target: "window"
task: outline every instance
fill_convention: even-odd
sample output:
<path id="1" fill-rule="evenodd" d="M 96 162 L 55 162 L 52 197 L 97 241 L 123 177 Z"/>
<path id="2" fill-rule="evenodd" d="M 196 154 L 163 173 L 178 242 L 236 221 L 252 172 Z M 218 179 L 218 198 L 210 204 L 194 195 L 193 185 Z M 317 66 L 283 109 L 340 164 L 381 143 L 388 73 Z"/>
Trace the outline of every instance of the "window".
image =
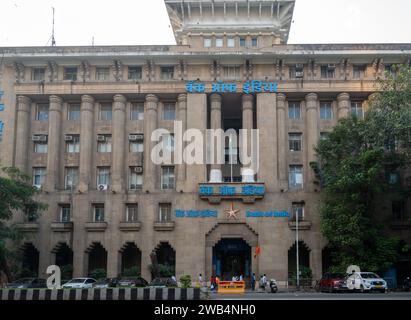
<path id="1" fill-rule="evenodd" d="M 172 166 L 165 166 L 167 167 L 162 167 L 161 176 L 161 189 L 174 189 L 175 187 L 174 167 Z"/>
<path id="2" fill-rule="evenodd" d="M 100 109 L 99 120 L 107 121 L 111 121 L 112 119 L 112 104 L 110 103 L 103 103 L 102 105 L 101 103 Z"/>
<path id="3" fill-rule="evenodd" d="M 320 105 L 320 119 L 325 120 L 333 119 L 332 118 L 332 108 L 331 103 L 327 102 L 321 102 Z"/>
<path id="4" fill-rule="evenodd" d="M 64 70 L 64 78 L 62 79 L 67 80 L 76 81 L 77 79 L 77 67 L 65 67 Z"/>
<path id="5" fill-rule="evenodd" d="M 97 170 L 97 186 L 100 185 L 109 185 L 110 173 L 110 168 L 108 167 L 98 167 Z"/>
<path id="6" fill-rule="evenodd" d="M 225 164 L 237 164 L 238 162 L 238 149 L 234 147 L 228 147 L 226 148 L 225 149 Z"/>
<path id="7" fill-rule="evenodd" d="M 290 133 L 289 136 L 289 150 L 292 151 L 301 151 L 302 147 L 302 134 L 300 133 Z"/>
<path id="8" fill-rule="evenodd" d="M 289 187 L 294 189 L 298 189 L 302 188 L 303 184 L 303 180 L 302 167 L 301 165 L 291 165 L 289 168 Z"/>
<path id="9" fill-rule="evenodd" d="M 163 150 L 169 152 L 173 152 L 174 150 L 174 134 L 165 134 L 161 136 L 162 140 L 162 146 Z"/>
<path id="10" fill-rule="evenodd" d="M 252 47 L 257 47 L 258 42 L 257 39 L 258 38 L 253 38 L 252 37 L 251 42 Z"/>
<path id="11" fill-rule="evenodd" d="M 398 143 L 395 137 L 391 137 L 385 140 L 384 147 L 386 151 L 394 151 L 398 150 Z"/>
<path id="12" fill-rule="evenodd" d="M 62 204 L 64 205 L 60 205 L 59 221 L 62 222 L 70 222 L 70 205 L 68 204 Z"/>
<path id="13" fill-rule="evenodd" d="M 131 105 L 130 114 L 130 120 L 143 120 L 144 118 L 144 103 L 134 103 Z"/>
<path id="14" fill-rule="evenodd" d="M 109 68 L 107 67 L 97 67 L 96 70 L 96 80 L 109 80 Z"/>
<path id="15" fill-rule="evenodd" d="M 166 103 L 164 104 L 163 113 L 163 120 L 175 120 L 175 103 Z"/>
<path id="16" fill-rule="evenodd" d="M 321 140 L 326 139 L 328 138 L 329 134 L 329 132 L 320 132 L 320 138 Z"/>
<path id="17" fill-rule="evenodd" d="M 98 135 L 98 138 L 97 151 L 103 153 L 107 153 L 111 152 L 111 150 L 112 140 L 111 135 Z"/>
<path id="18" fill-rule="evenodd" d="M 327 79 L 331 79 L 334 78 L 335 74 L 335 66 L 333 65 L 324 65 L 322 66 L 321 67 L 321 78 Z"/>
<path id="19" fill-rule="evenodd" d="M 34 152 L 37 153 L 47 153 L 48 151 L 48 146 L 47 142 L 34 141 Z"/>
<path id="20" fill-rule="evenodd" d="M 239 39 L 240 47 L 245 47 L 246 42 L 245 38 L 241 38 Z"/>
<path id="21" fill-rule="evenodd" d="M 385 65 L 385 72 L 388 73 L 389 76 L 394 77 L 395 77 L 397 72 L 396 73 L 397 69 L 395 65 L 387 64 L 389 65 Z"/>
<path id="22" fill-rule="evenodd" d="M 132 190 L 141 190 L 142 188 L 143 181 L 143 177 L 142 173 L 138 170 L 136 170 L 140 167 L 130 167 L 129 184 L 129 189 Z"/>
<path id="23" fill-rule="evenodd" d="M 216 38 L 215 43 L 216 43 L 216 47 L 223 47 L 223 39 L 221 38 Z"/>
<path id="24" fill-rule="evenodd" d="M 133 153 L 139 153 L 144 151 L 144 145 L 143 141 L 130 141 L 130 149 L 129 151 Z"/>
<path id="25" fill-rule="evenodd" d="M 134 222 L 138 221 L 138 205 L 136 204 L 127 204 L 126 207 L 126 221 L 129 222 Z"/>
<path id="26" fill-rule="evenodd" d="M 362 102 L 351 102 L 351 115 L 359 118 L 363 118 L 363 111 Z"/>
<path id="27" fill-rule="evenodd" d="M 227 41 L 227 47 L 231 48 L 235 47 L 235 39 L 233 38 L 228 38 Z"/>
<path id="28" fill-rule="evenodd" d="M 161 79 L 166 80 L 170 80 L 174 78 L 174 67 L 172 66 L 169 66 L 165 67 L 161 67 Z"/>
<path id="29" fill-rule="evenodd" d="M 392 204 L 392 209 L 393 219 L 396 221 L 402 221 L 406 220 L 406 214 L 405 201 L 393 201 Z"/>
<path id="30" fill-rule="evenodd" d="M 204 48 L 210 48 L 212 44 L 212 40 L 209 38 L 204 38 L 204 43 L 203 41 L 204 45 Z"/>
<path id="31" fill-rule="evenodd" d="M 93 221 L 96 222 L 103 222 L 104 220 L 104 204 L 94 204 L 93 207 Z"/>
<path id="32" fill-rule="evenodd" d="M 26 209 L 26 213 L 25 220 L 29 223 L 37 223 L 38 218 L 39 216 L 37 212 L 32 208 L 28 208 Z"/>
<path id="33" fill-rule="evenodd" d="M 44 184 L 45 180 L 46 172 L 46 168 L 42 167 L 35 167 L 37 168 L 33 168 L 33 186 L 40 187 Z"/>
<path id="34" fill-rule="evenodd" d="M 32 71 L 32 80 L 35 81 L 41 81 L 45 80 L 45 68 L 33 68 Z"/>
<path id="35" fill-rule="evenodd" d="M 38 104 L 36 108 L 36 113 L 35 120 L 40 121 L 48 121 L 49 105 L 47 104 Z"/>
<path id="36" fill-rule="evenodd" d="M 66 190 L 70 190 L 74 188 L 78 183 L 78 168 L 76 167 L 66 167 L 65 170 L 65 188 Z"/>
<path id="37" fill-rule="evenodd" d="M 79 121 L 80 119 L 80 105 L 78 104 L 70 104 L 68 107 L 68 120 L 73 121 Z"/>
<path id="38" fill-rule="evenodd" d="M 223 71 L 224 77 L 225 79 L 229 79 L 233 80 L 241 78 L 240 77 L 240 67 L 238 66 L 225 66 L 224 68 L 223 66 Z"/>
<path id="39" fill-rule="evenodd" d="M 131 80 L 137 80 L 142 79 L 142 67 L 140 66 L 129 66 L 128 69 L 128 79 Z"/>
<path id="40" fill-rule="evenodd" d="M 66 152 L 69 153 L 79 153 L 80 149 L 80 136 L 78 135 L 67 135 L 65 136 L 66 144 Z"/>
<path id="41" fill-rule="evenodd" d="M 289 119 L 300 119 L 301 114 L 300 109 L 300 103 L 298 102 L 289 102 L 288 109 L 288 115 Z"/>
<path id="42" fill-rule="evenodd" d="M 304 220 L 304 203 L 298 202 L 293 202 L 292 205 L 292 214 L 291 219 L 295 222 L 297 217 L 298 217 L 298 221 L 300 221 Z"/>
<path id="43" fill-rule="evenodd" d="M 353 78 L 356 79 L 363 79 L 365 75 L 366 66 L 364 65 L 354 65 L 353 68 Z"/>
<path id="44" fill-rule="evenodd" d="M 399 172 L 398 172 L 396 167 L 395 166 L 387 165 L 385 168 L 385 174 L 387 183 L 391 185 L 396 185 L 400 183 L 400 177 Z"/>
<path id="45" fill-rule="evenodd" d="M 169 203 L 160 203 L 159 208 L 159 222 L 167 222 L 171 221 L 171 204 Z"/>

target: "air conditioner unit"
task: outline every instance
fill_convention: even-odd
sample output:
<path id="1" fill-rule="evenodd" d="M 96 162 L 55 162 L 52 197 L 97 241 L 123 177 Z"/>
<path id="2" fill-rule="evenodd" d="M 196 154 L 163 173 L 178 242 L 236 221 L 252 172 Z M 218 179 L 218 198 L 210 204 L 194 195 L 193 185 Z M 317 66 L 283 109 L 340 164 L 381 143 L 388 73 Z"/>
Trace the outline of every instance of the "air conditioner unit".
<path id="1" fill-rule="evenodd" d="M 327 67 L 329 70 L 334 70 L 336 67 L 336 65 L 334 64 L 328 64 Z"/>
<path id="2" fill-rule="evenodd" d="M 32 186 L 39 190 L 43 187 L 40 185 L 34 185 Z"/>
<path id="3" fill-rule="evenodd" d="M 38 135 L 33 135 L 32 137 L 32 141 L 40 141 L 40 136 Z"/>
<path id="4" fill-rule="evenodd" d="M 73 136 L 69 135 L 65 135 L 65 141 L 72 141 L 73 140 Z"/>
<path id="5" fill-rule="evenodd" d="M 98 184 L 97 188 L 98 188 L 99 191 L 107 190 L 108 186 L 107 184 Z"/>
<path id="6" fill-rule="evenodd" d="M 141 166 L 137 166 L 139 167 L 134 167 L 133 170 L 135 173 L 142 173 L 143 171 L 143 167 Z"/>
<path id="7" fill-rule="evenodd" d="M 32 137 L 32 141 L 39 141 L 43 142 L 47 141 L 47 136 L 45 135 L 33 135 Z"/>
<path id="8" fill-rule="evenodd" d="M 303 71 L 303 64 L 299 63 L 295 65 L 295 69 L 298 73 L 298 71 Z"/>
<path id="9" fill-rule="evenodd" d="M 295 73 L 295 77 L 298 78 L 303 78 L 304 74 L 303 71 L 296 71 Z"/>
<path id="10" fill-rule="evenodd" d="M 97 137 L 97 141 L 101 142 L 105 142 L 106 141 L 106 137 L 103 135 L 98 135 Z"/>
<path id="11" fill-rule="evenodd" d="M 129 140 L 132 141 L 139 141 L 143 140 L 143 135 L 141 134 L 129 134 Z"/>

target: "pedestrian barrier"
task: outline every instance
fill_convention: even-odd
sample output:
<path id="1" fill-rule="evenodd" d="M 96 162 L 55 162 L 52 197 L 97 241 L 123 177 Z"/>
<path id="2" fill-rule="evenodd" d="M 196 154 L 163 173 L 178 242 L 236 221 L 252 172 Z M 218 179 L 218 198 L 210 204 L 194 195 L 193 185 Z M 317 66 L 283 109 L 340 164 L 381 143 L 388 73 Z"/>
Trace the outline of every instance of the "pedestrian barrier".
<path id="1" fill-rule="evenodd" d="M 195 300 L 206 299 L 205 295 L 199 288 L 104 288 L 100 289 L 96 288 L 90 289 L 6 289 L 0 289 L 0 301 L 3 300 Z"/>
<path id="2" fill-rule="evenodd" d="M 243 294 L 245 291 L 245 281 L 219 281 L 218 286 L 218 291 L 216 292 L 223 294 Z"/>

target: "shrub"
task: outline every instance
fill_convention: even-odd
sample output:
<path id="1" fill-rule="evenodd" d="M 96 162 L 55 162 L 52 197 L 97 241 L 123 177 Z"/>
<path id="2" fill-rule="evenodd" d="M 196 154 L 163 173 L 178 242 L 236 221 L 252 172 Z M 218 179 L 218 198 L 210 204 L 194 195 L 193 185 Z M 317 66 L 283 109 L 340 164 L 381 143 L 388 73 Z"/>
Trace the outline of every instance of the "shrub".
<path id="1" fill-rule="evenodd" d="M 97 279 L 106 278 L 107 277 L 107 273 L 105 269 L 101 268 L 99 268 L 92 270 L 90 273 L 90 277 L 95 278 L 93 279 Z"/>
<path id="2" fill-rule="evenodd" d="M 191 276 L 189 275 L 183 275 L 180 277 L 181 287 L 183 288 L 187 288 L 191 287 Z"/>
<path id="3" fill-rule="evenodd" d="M 72 277 L 73 270 L 73 266 L 71 264 L 67 264 L 60 267 L 61 273 L 61 279 L 67 280 L 65 279 L 71 279 Z"/>
<path id="4" fill-rule="evenodd" d="M 140 271 L 139 267 L 135 266 L 132 267 L 124 269 L 122 275 L 125 277 L 136 277 L 140 275 Z"/>

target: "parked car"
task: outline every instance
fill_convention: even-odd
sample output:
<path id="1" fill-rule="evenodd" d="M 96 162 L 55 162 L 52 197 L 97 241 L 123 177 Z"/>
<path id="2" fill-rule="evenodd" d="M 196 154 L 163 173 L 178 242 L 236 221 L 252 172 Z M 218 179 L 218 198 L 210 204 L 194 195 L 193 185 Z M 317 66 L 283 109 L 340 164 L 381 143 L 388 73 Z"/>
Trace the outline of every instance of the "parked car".
<path id="1" fill-rule="evenodd" d="M 151 287 L 158 288 L 173 287 L 177 287 L 177 283 L 171 278 L 156 278 L 152 280 L 149 285 Z"/>
<path id="2" fill-rule="evenodd" d="M 119 280 L 118 285 L 118 286 L 123 287 L 144 287 L 148 286 L 148 282 L 144 279 L 145 278 L 139 277 L 131 278 L 123 278 Z"/>
<path id="3" fill-rule="evenodd" d="M 344 282 L 346 279 L 346 274 L 342 273 L 325 273 L 321 279 L 320 280 L 318 286 L 318 290 L 322 292 L 326 291 L 329 292 L 337 292 L 345 290 L 348 287 L 344 286 Z"/>
<path id="4" fill-rule="evenodd" d="M 371 272 L 355 272 L 347 277 L 347 287 L 349 290 L 365 292 L 375 291 L 379 291 L 384 293 L 387 292 L 387 284 L 385 280 L 384 280 L 376 274 Z"/>
<path id="5" fill-rule="evenodd" d="M 91 278 L 75 278 L 62 285 L 63 290 L 64 289 L 71 288 L 79 289 L 83 289 L 92 288 L 93 284 L 97 282 L 95 279 Z"/>
<path id="6" fill-rule="evenodd" d="M 37 278 L 23 278 L 16 280 L 6 285 L 6 288 L 20 289 L 35 288 L 47 288 L 46 280 L 45 279 Z"/>
<path id="7" fill-rule="evenodd" d="M 411 281 L 410 277 L 406 277 L 408 278 L 404 279 L 403 286 L 403 290 L 408 292 L 409 290 L 410 292 L 411 285 Z"/>
<path id="8" fill-rule="evenodd" d="M 118 281 L 118 279 L 116 278 L 101 278 L 103 279 L 99 279 L 91 286 L 94 288 L 110 288 L 117 287 Z"/>

